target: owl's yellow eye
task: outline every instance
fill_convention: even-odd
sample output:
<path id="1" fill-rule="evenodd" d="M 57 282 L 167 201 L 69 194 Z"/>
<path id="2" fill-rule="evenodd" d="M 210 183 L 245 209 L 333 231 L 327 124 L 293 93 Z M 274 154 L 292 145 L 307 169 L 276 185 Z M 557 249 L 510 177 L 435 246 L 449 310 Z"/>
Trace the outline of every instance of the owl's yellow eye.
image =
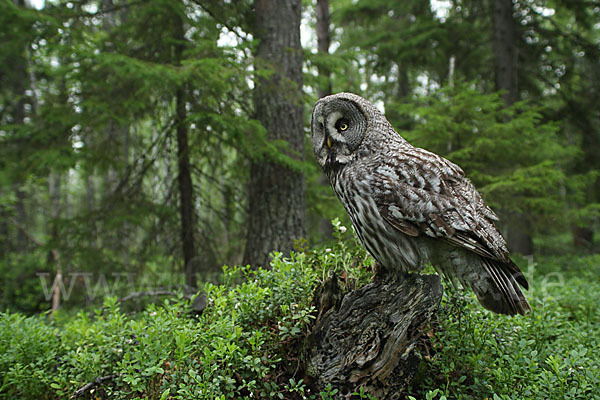
<path id="1" fill-rule="evenodd" d="M 349 121 L 345 118 L 341 118 L 336 122 L 335 126 L 338 131 L 339 132 L 343 132 L 349 129 Z"/>

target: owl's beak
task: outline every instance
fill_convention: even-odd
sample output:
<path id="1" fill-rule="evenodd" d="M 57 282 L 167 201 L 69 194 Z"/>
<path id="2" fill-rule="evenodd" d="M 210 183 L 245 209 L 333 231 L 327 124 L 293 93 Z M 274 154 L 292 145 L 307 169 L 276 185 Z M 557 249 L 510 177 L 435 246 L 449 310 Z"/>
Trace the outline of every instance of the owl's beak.
<path id="1" fill-rule="evenodd" d="M 328 135 L 327 137 L 327 145 L 330 150 L 332 146 L 332 141 L 330 137 Z"/>

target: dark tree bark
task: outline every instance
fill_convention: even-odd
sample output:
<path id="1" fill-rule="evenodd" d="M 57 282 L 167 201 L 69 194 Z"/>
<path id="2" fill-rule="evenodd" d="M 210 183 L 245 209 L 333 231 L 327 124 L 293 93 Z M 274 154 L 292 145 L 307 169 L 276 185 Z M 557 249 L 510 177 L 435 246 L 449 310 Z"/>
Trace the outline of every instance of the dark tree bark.
<path id="1" fill-rule="evenodd" d="M 5 207 L 0 206 L 0 251 L 2 251 L 2 254 L 8 254 L 11 250 L 10 235 L 10 231 L 8 223 L 10 215 L 8 211 Z"/>
<path id="2" fill-rule="evenodd" d="M 503 90 L 504 92 L 502 96 L 506 104 L 510 105 L 519 100 L 517 73 L 518 75 L 518 55 L 516 26 L 513 16 L 513 5 L 512 0 L 492 0 L 493 26 L 493 44 L 495 59 L 495 85 L 497 90 Z"/>
<path id="3" fill-rule="evenodd" d="M 492 4 L 493 26 L 493 38 L 495 77 L 496 90 L 503 90 L 502 97 L 506 104 L 510 105 L 519 100 L 518 77 L 518 63 L 517 30 L 515 21 L 513 17 L 513 5 L 512 0 L 493 0 Z M 507 223 L 506 232 L 507 243 L 510 250 L 526 255 L 533 254 L 533 241 L 531 235 L 532 226 L 527 216 L 519 214 L 501 218 Z"/>
<path id="4" fill-rule="evenodd" d="M 586 250 L 594 250 L 594 230 L 590 227 L 586 227 L 572 226 L 571 231 L 573 239 L 573 244 L 577 249 Z"/>
<path id="5" fill-rule="evenodd" d="M 259 41 L 255 59 L 257 70 L 267 67 L 274 72 L 268 78 L 258 77 L 255 83 L 254 96 L 256 117 L 266 129 L 268 140 L 285 140 L 289 145 L 289 157 L 303 160 L 304 146 L 304 139 L 302 111 L 302 55 L 300 37 L 301 0 L 255 0 L 255 36 Z M 273 160 L 266 153 L 263 159 L 253 161 L 250 166 L 248 231 L 244 259 L 245 264 L 268 266 L 270 252 L 274 250 L 286 253 L 293 249 L 294 240 L 303 237 L 305 233 L 305 183 L 303 174 Z"/>
<path id="6" fill-rule="evenodd" d="M 21 53 L 14 59 L 14 91 L 18 99 L 13 114 L 15 124 L 20 125 L 25 123 L 26 90 L 29 86 L 27 70 L 26 47 L 24 46 Z M 25 182 L 25 178 L 18 180 L 15 190 L 16 200 L 15 207 L 16 215 L 16 219 L 19 225 L 24 229 L 28 229 L 28 219 L 26 205 L 27 195 L 22 188 Z M 16 242 L 14 247 L 17 252 L 25 252 L 29 247 L 30 243 L 25 231 L 20 229 L 16 232 Z M 15 0 L 15 4 L 21 8 L 25 8 L 25 4 L 24 0 Z"/>
<path id="7" fill-rule="evenodd" d="M 195 267 L 196 259 L 196 253 L 194 235 L 194 223 L 193 190 L 191 174 L 188 139 L 188 129 L 185 123 L 186 115 L 185 106 L 184 91 L 181 87 L 176 90 L 176 123 L 177 145 L 178 169 L 178 180 L 180 199 L 180 210 L 181 232 L 182 245 L 184 260 L 184 269 L 186 280 L 186 285 L 192 288 L 196 288 L 196 282 L 195 277 L 197 272 Z"/>
<path id="8" fill-rule="evenodd" d="M 329 54 L 330 41 L 330 32 L 329 27 L 330 23 L 329 0 L 317 0 L 316 9 L 316 27 L 318 52 L 324 55 Z M 318 90 L 318 96 L 321 98 L 332 94 L 332 87 L 330 71 L 319 65 L 318 72 L 320 77 L 323 81 Z M 332 238 L 333 232 L 333 228 L 331 222 L 328 218 L 320 218 L 318 223 L 319 225 L 319 231 L 325 240 Z M 325 174 L 321 174 L 319 183 L 324 186 L 330 186 L 328 178 Z"/>
<path id="9" fill-rule="evenodd" d="M 86 188 L 85 202 L 87 211 L 92 217 L 88 219 L 89 231 L 89 238 L 90 246 L 93 248 L 97 246 L 97 237 L 96 218 L 93 214 L 95 207 L 96 202 L 95 201 L 96 196 L 95 181 L 94 173 L 92 168 L 86 172 L 85 180 Z M 91 148 L 91 145 L 86 145 L 87 147 Z M 89 144 L 89 138 L 88 141 Z"/>
<path id="10" fill-rule="evenodd" d="M 51 172 L 48 178 L 48 187 L 51 204 L 51 216 L 48 231 L 50 235 L 50 239 L 54 248 L 50 250 L 47 255 L 47 263 L 51 270 L 54 269 L 56 272 L 56 277 L 57 281 L 62 280 L 62 265 L 61 265 L 59 252 L 56 248 L 59 240 L 59 234 L 57 221 L 61 213 L 61 175 L 57 172 Z M 60 306 L 60 293 L 59 286 L 56 285 L 52 298 L 51 311 L 52 316 Z"/>
<path id="11" fill-rule="evenodd" d="M 330 277 L 318 291 L 314 299 L 319 313 L 314 325 L 304 344 L 303 364 L 304 370 L 318 388 L 323 389 L 329 384 L 340 391 L 340 398 L 355 398 L 350 395 L 362 386 L 367 393 L 381 400 L 404 398 L 405 392 L 417 371 L 420 361 L 417 346 L 422 339 L 424 328 L 438 310 L 443 292 L 439 276 L 411 274 L 403 277 L 390 273 L 361 288 L 342 296 L 335 276 Z"/>
<path id="12" fill-rule="evenodd" d="M 16 219 L 18 224 L 25 229 L 28 229 L 27 218 L 26 201 L 27 195 L 22 189 L 19 183 L 15 191 L 16 197 L 15 207 L 16 215 Z M 16 243 L 15 250 L 21 253 L 26 252 L 30 244 L 29 239 L 23 230 L 17 230 L 16 237 Z"/>
<path id="13" fill-rule="evenodd" d="M 176 89 L 175 96 L 176 107 L 175 122 L 177 142 L 178 176 L 178 181 L 180 200 L 180 214 L 182 247 L 184 259 L 184 269 L 186 285 L 191 288 L 196 288 L 197 261 L 194 234 L 194 199 L 191 173 L 189 148 L 188 139 L 188 127 L 186 121 L 187 116 L 186 109 L 185 88 L 181 86 Z M 175 39 L 177 43 L 175 47 L 175 51 L 176 63 L 180 66 L 182 57 L 184 37 L 183 22 L 180 16 L 175 16 Z"/>
<path id="14" fill-rule="evenodd" d="M 330 23 L 329 0 L 317 0 L 316 9 L 316 28 L 318 52 L 325 55 L 329 54 L 330 41 L 330 32 L 329 27 Z M 320 86 L 318 92 L 319 98 L 332 94 L 332 87 L 329 70 L 319 65 L 318 71 L 319 75 L 325 83 Z"/>
<path id="15" fill-rule="evenodd" d="M 408 74 L 408 70 L 405 63 L 399 62 L 397 63 L 398 71 L 398 88 L 397 95 L 398 99 L 402 101 L 406 101 L 408 97 L 411 93 L 411 89 Z"/>

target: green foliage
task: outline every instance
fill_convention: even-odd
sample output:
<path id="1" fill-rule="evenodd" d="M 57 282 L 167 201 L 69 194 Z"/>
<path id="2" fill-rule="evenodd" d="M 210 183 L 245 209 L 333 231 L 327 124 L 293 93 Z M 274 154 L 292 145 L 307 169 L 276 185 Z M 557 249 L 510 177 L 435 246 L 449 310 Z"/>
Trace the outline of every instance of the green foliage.
<path id="1" fill-rule="evenodd" d="M 314 250 L 309 256 L 310 263 L 313 265 L 319 277 L 320 281 L 324 281 L 328 278 L 329 274 L 334 273 L 342 279 L 343 283 L 342 287 L 349 289 L 354 289 L 362 286 L 370 281 L 372 274 L 371 269 L 374 260 L 366 251 L 359 242 L 353 230 L 353 227 L 348 228 L 341 223 L 339 219 L 332 220 L 333 230 L 333 235 L 334 241 L 331 247 L 325 247 L 318 250 Z"/>
<path id="2" fill-rule="evenodd" d="M 270 270 L 244 267 L 224 268 L 221 285 L 207 283 L 202 290 L 208 299 L 206 308 L 199 317 L 190 313 L 189 301 L 181 297 L 148 306 L 143 312 L 133 314 L 124 312 L 115 298 L 106 298 L 104 306 L 91 314 L 82 312 L 74 317 L 58 316 L 53 323 L 40 316 L 28 317 L 10 313 L 0 313 L 0 398 L 66 398 L 87 383 L 102 377 L 103 381 L 92 388 L 94 396 L 121 399 L 212 399 L 216 398 L 335 399 L 338 391 L 330 386 L 318 394 L 298 373 L 297 362 L 302 340 L 316 314 L 311 297 L 317 284 L 334 271 L 340 276 L 341 287 L 350 290 L 368 282 L 371 274 L 367 266 L 371 261 L 348 229 L 334 220 L 336 246 L 293 254 L 288 260 L 275 253 Z M 500 399 L 600 399 L 600 365 L 596 356 L 600 348 L 599 314 L 596 297 L 600 284 L 599 257 L 565 258 L 543 259 L 522 268 L 531 283 L 529 298 L 534 311 L 523 317 L 510 317 L 493 314 L 481 308 L 471 292 L 458 291 L 448 284 L 437 322 L 430 327 L 420 352 L 423 358 L 417 378 L 407 396 L 432 400 L 481 398 Z M 357 398 L 373 399 L 361 389 L 354 394 Z"/>
<path id="3" fill-rule="evenodd" d="M 61 398 L 68 397 L 83 385 L 100 377 L 110 377 L 94 390 L 98 395 L 118 399 L 145 398 L 152 399 L 275 398 L 310 395 L 310 389 L 298 378 L 286 371 L 287 360 L 298 356 L 298 340 L 305 334 L 316 312 L 311 303 L 312 293 L 320 276 L 326 276 L 329 269 L 351 272 L 357 268 L 348 244 L 340 241 L 338 249 L 344 249 L 338 257 L 329 249 L 308 253 L 293 254 L 289 260 L 276 253 L 269 270 L 244 267 L 224 268 L 221 285 L 207 283 L 203 289 L 209 304 L 200 317 L 189 315 L 189 302 L 181 296 L 175 301 L 166 300 L 158 305 L 151 304 L 142 312 L 133 316 L 122 311 L 116 298 L 107 298 L 103 307 L 92 314 L 82 312 L 72 318 L 58 318 L 55 323 L 49 323 L 41 316 L 29 317 L 8 313 L 0 314 L 0 370 L 3 376 L 0 398 Z M 335 390 L 322 392 L 323 398 L 332 398 Z M 343 235 L 344 230 L 338 225 L 338 234 Z M 285 378 L 277 379 L 276 374 L 284 374 Z"/>
<path id="4" fill-rule="evenodd" d="M 27 254 L 19 254 L 15 253 L 6 255 L 0 263 L 0 274 L 3 278 L 1 284 L 0 309 L 10 309 L 31 314 L 37 312 L 41 312 L 47 309 L 44 295 L 40 288 L 40 279 L 38 274 L 49 274 L 45 267 L 47 254 L 40 251 L 34 251 Z"/>
<path id="5" fill-rule="evenodd" d="M 596 322 L 600 316 L 597 306 L 597 292 L 600 288 L 598 256 L 577 258 L 569 257 L 538 260 L 540 264 L 533 264 L 523 269 L 531 284 L 528 295 L 534 311 L 523 317 L 511 317 L 496 315 L 482 309 L 471 294 L 459 293 L 450 285 L 444 286 L 446 291 L 437 325 L 430 330 L 431 346 L 424 353 L 419 381 L 413 385 L 413 395 L 417 398 L 441 398 L 464 399 L 478 398 L 501 399 L 600 399 L 600 363 L 595 355 L 600 348 L 600 330 Z"/>
<path id="6" fill-rule="evenodd" d="M 63 398 L 69 396 L 82 386 L 101 377 L 109 377 L 94 389 L 98 395 L 117 399 L 146 398 L 195 399 L 232 398 L 335 398 L 336 389 L 329 389 L 316 396 L 296 374 L 297 365 L 292 361 L 299 356 L 299 343 L 315 315 L 312 294 L 318 282 L 334 271 L 340 275 L 347 289 L 367 282 L 370 274 L 364 263 L 368 258 L 350 230 L 334 220 L 337 243 L 334 247 L 294 254 L 288 260 L 276 253 L 269 270 L 246 267 L 223 267 L 222 284 L 205 284 L 202 291 L 209 301 L 201 316 L 190 315 L 189 301 L 180 296 L 174 301 L 166 300 L 159 304 L 150 304 L 143 312 L 133 315 L 124 311 L 114 297 L 107 297 L 103 306 L 92 313 L 81 312 L 74 316 L 58 314 L 53 322 L 47 322 L 44 316 L 26 317 L 8 312 L 0 314 L 0 371 L 3 377 L 0 398 Z"/>
<path id="7" fill-rule="evenodd" d="M 106 3 L 92 1 L 74 4 L 66 2 L 46 2 L 43 10 L 31 10 L 6 1 L 1 3 L 0 60 L 17 60 L 0 65 L 0 166 L 0 198 L 10 198 L 16 190 L 27 194 L 24 201 L 2 202 L 0 232 L 3 253 L 20 252 L 35 247 L 36 251 L 57 250 L 66 268 L 70 270 L 109 274 L 120 271 L 137 271 L 158 259 L 171 258 L 161 273 L 179 268 L 179 256 L 172 249 L 178 248 L 177 147 L 174 137 L 176 93 L 182 89 L 187 106 L 185 124 L 190 136 L 190 154 L 195 195 L 203 210 L 197 213 L 199 250 L 206 262 L 205 275 L 237 257 L 243 244 L 240 226 L 245 213 L 243 201 L 233 195 L 246 180 L 245 166 L 250 157 L 266 155 L 286 163 L 292 158 L 281 155 L 286 145 L 265 141 L 263 127 L 251 119 L 249 41 L 227 46 L 218 44 L 221 29 L 216 20 L 198 5 L 171 1 Z M 51 174 L 58 175 L 61 183 L 57 201 L 53 203 L 47 194 Z M 35 246 L 26 246 L 19 237 L 20 230 L 40 240 Z M 55 269 L 54 265 L 41 263 L 38 271 Z"/>
<path id="8" fill-rule="evenodd" d="M 60 345 L 59 332 L 56 328 L 46 325 L 41 317 L 26 317 L 19 314 L 0 313 L 0 369 L 2 377 L 0 384 L 0 398 L 12 398 L 29 393 L 36 393 L 31 398 L 40 397 L 46 392 L 53 381 L 49 373 L 51 367 L 56 365 L 56 358 L 59 353 Z"/>

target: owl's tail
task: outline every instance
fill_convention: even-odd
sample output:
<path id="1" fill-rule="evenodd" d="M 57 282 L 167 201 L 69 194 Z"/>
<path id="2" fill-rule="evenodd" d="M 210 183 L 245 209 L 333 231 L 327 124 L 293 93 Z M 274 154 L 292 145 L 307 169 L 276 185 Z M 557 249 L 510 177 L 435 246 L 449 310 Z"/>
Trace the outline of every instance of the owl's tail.
<path id="1" fill-rule="evenodd" d="M 482 257 L 482 261 L 481 265 L 485 276 L 480 277 L 478 284 L 471 285 L 480 303 L 487 309 L 497 313 L 511 315 L 519 314 L 523 315 L 532 310 L 519 285 L 528 290 L 528 283 L 516 265 L 511 261 L 507 263 L 489 259 Z"/>

